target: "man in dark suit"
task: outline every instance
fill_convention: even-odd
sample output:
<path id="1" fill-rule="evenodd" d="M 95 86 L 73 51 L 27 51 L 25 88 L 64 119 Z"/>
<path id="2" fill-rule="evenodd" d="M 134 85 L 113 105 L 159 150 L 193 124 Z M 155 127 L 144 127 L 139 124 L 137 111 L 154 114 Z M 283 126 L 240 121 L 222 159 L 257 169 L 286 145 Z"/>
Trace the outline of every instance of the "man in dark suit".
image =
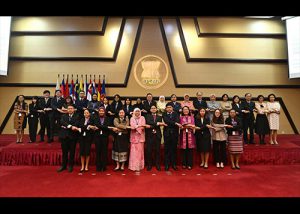
<path id="1" fill-rule="evenodd" d="M 255 118 L 253 113 L 255 110 L 255 103 L 252 101 L 251 100 L 252 96 L 251 93 L 246 93 L 245 96 L 245 102 L 244 100 L 241 104 L 242 113 L 243 113 L 242 119 L 243 129 L 243 133 L 244 143 L 246 144 L 250 143 L 251 144 L 255 144 L 254 141 L 254 122 Z M 250 139 L 248 142 L 248 128 L 249 130 L 250 135 Z"/>
<path id="2" fill-rule="evenodd" d="M 146 97 L 146 99 L 147 100 L 143 101 L 143 105 L 144 109 L 141 109 L 142 113 L 142 114 L 144 117 L 148 114 L 151 114 L 150 109 L 152 105 L 157 106 L 156 101 L 153 100 L 153 95 L 150 93 L 148 93 Z"/>
<path id="3" fill-rule="evenodd" d="M 162 136 L 160 127 L 166 124 L 162 122 L 162 116 L 157 115 L 157 110 L 156 106 L 152 105 L 150 110 L 151 114 L 146 115 L 146 151 L 147 169 L 149 172 L 152 168 L 152 153 L 153 147 L 155 150 L 155 160 L 156 168 L 159 172 L 161 170 L 160 165 L 160 152 L 161 138 Z"/>
<path id="4" fill-rule="evenodd" d="M 83 113 L 85 109 L 87 109 L 88 104 L 88 100 L 86 99 L 85 98 L 85 93 L 84 91 L 80 91 L 79 96 L 79 97 L 80 98 L 76 99 L 75 104 L 76 110 L 77 108 L 77 113 L 78 113 L 80 118 L 83 118 L 84 117 Z"/>
<path id="5" fill-rule="evenodd" d="M 168 102 L 167 105 L 171 105 L 172 106 L 174 111 L 179 114 L 180 114 L 181 109 L 181 105 L 178 101 L 177 103 L 177 96 L 174 94 L 172 94 L 171 97 L 171 102 Z"/>
<path id="6" fill-rule="evenodd" d="M 48 142 L 51 142 L 51 139 L 53 139 L 52 132 L 53 134 L 52 127 L 52 121 L 53 115 L 52 117 L 53 112 L 52 111 L 51 104 L 52 98 L 50 98 L 50 92 L 49 90 L 45 90 L 43 93 L 43 98 L 39 99 L 38 104 L 38 109 L 40 121 L 40 132 L 39 130 L 40 138 L 40 142 L 44 142 L 45 129 L 47 129 L 47 134 Z"/>
<path id="7" fill-rule="evenodd" d="M 207 103 L 206 101 L 202 99 L 203 93 L 201 92 L 197 92 L 196 95 L 197 97 L 194 101 L 193 99 L 193 104 L 195 108 L 195 117 L 201 107 L 202 108 L 207 109 Z"/>
<path id="8" fill-rule="evenodd" d="M 99 116 L 94 118 L 94 123 L 96 127 L 94 135 L 95 140 L 96 154 L 96 170 L 99 171 L 104 171 L 106 170 L 107 160 L 108 146 L 109 134 L 110 125 L 111 123 L 109 117 L 105 117 L 105 109 L 104 107 L 100 107 L 98 112 Z"/>
<path id="9" fill-rule="evenodd" d="M 177 166 L 176 165 L 177 152 L 178 136 L 179 132 L 178 127 L 183 127 L 180 123 L 179 115 L 174 111 L 173 112 L 173 108 L 171 104 L 167 104 L 166 107 L 166 112 L 163 113 L 163 119 L 167 126 L 164 127 L 164 140 L 165 160 L 165 170 L 168 171 L 169 169 L 169 164 L 171 164 L 174 170 L 178 170 Z"/>
<path id="10" fill-rule="evenodd" d="M 69 105 L 67 109 L 68 113 L 63 115 L 60 122 L 61 126 L 61 130 L 60 134 L 62 153 L 62 166 L 56 171 L 60 172 L 66 169 L 67 168 L 67 164 L 69 161 L 69 167 L 68 171 L 71 172 L 73 171 L 74 159 L 75 154 L 76 144 L 78 138 L 78 134 L 80 130 L 78 127 L 79 127 L 79 119 L 78 115 L 74 113 L 75 111 L 75 106 L 73 105 Z M 68 162 L 68 153 L 70 153 L 70 157 Z"/>
<path id="11" fill-rule="evenodd" d="M 60 125 L 61 118 L 64 113 L 64 112 L 62 109 L 63 106 L 65 102 L 65 100 L 66 99 L 62 98 L 62 94 L 60 90 L 56 90 L 54 98 L 51 101 L 51 107 L 53 111 L 51 122 L 50 127 L 51 125 L 51 132 L 52 130 L 50 141 L 48 139 L 48 143 L 53 142 L 54 135 L 55 131 L 60 129 L 61 126 Z"/>

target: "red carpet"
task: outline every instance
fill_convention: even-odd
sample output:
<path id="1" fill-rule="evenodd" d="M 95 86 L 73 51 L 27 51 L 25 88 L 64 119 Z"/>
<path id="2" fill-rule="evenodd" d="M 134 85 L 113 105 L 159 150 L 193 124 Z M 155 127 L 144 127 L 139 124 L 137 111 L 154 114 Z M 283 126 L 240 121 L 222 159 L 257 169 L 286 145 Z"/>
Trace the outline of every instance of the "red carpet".
<path id="1" fill-rule="evenodd" d="M 36 166 L 45 165 L 50 165 L 52 166 L 61 164 L 61 149 L 59 141 L 51 144 L 45 143 L 36 143 L 30 144 L 26 143 L 20 144 L 15 144 L 15 135 L 0 135 L 0 165 L 32 165 Z M 244 153 L 241 158 L 241 163 L 244 164 L 278 165 L 285 164 L 300 164 L 300 135 L 281 135 L 278 137 L 279 145 L 245 145 Z M 94 165 L 95 161 L 95 156 L 94 145 L 92 145 L 91 161 L 91 165 Z M 199 165 L 200 158 L 199 154 L 194 151 L 194 163 Z M 111 156 L 112 141 L 109 145 L 108 162 L 112 163 Z M 79 155 L 79 144 L 77 144 L 76 162 L 78 165 L 80 160 Z M 181 162 L 180 150 L 178 148 L 178 163 Z M 162 148 L 162 156 L 161 160 L 163 161 L 163 145 Z M 28 135 L 24 141 L 24 142 L 28 142 Z M 212 155 L 210 155 L 210 160 L 212 163 Z"/>
<path id="2" fill-rule="evenodd" d="M 250 166 L 243 166 L 240 171 L 233 170 L 227 167 L 222 170 L 212 166 L 207 170 L 201 169 L 197 167 L 190 171 L 181 169 L 177 172 L 171 171 L 169 175 L 165 171 L 157 172 L 154 168 L 151 172 L 143 171 L 139 176 L 126 169 L 123 176 L 121 172 L 110 171 L 95 174 L 94 167 L 90 167 L 90 172 L 78 176 L 79 166 L 71 173 L 65 172 L 59 173 L 56 172 L 57 167 L 49 166 L 35 167 L 37 166 L 0 166 L 0 197 L 107 197 L 300 197 L 300 165 L 278 166 L 261 165 L 257 166 L 252 165 Z"/>

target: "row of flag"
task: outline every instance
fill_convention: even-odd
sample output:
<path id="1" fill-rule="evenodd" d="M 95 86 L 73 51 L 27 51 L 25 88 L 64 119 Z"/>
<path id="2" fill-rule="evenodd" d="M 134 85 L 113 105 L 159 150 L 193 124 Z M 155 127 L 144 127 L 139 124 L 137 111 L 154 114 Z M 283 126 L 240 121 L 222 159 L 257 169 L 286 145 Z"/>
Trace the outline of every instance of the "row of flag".
<path id="1" fill-rule="evenodd" d="M 84 90 L 86 99 L 90 101 L 92 100 L 92 95 L 96 93 L 97 95 L 97 99 L 98 101 L 102 101 L 106 95 L 105 84 L 105 79 L 104 77 L 101 85 L 101 79 L 99 75 L 98 82 L 97 84 L 96 79 L 94 74 L 94 78 L 92 81 L 92 77 L 90 74 L 90 80 L 91 81 L 87 82 L 87 74 L 84 80 L 83 79 L 83 75 L 81 75 L 80 81 L 78 78 L 78 74 L 76 80 L 74 83 L 73 76 L 72 74 L 71 82 L 69 84 L 69 75 L 67 75 L 66 81 L 64 75 L 62 80 L 60 84 L 59 77 L 59 75 L 58 74 L 55 91 L 56 90 L 61 90 L 63 98 L 69 97 L 70 95 L 75 103 L 75 100 L 79 98 L 79 93 Z"/>

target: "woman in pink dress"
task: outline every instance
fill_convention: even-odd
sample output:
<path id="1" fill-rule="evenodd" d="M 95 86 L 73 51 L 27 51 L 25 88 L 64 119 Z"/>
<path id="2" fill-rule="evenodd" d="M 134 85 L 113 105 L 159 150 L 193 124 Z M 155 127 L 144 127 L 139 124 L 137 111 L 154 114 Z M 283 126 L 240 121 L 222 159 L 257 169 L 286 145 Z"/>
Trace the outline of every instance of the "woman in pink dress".
<path id="1" fill-rule="evenodd" d="M 190 170 L 192 169 L 193 161 L 193 149 L 196 147 L 194 133 L 195 125 L 194 116 L 191 116 L 190 110 L 189 107 L 185 106 L 182 109 L 182 116 L 180 116 L 180 123 L 183 127 L 180 130 L 180 148 L 182 149 L 183 157 L 183 169 L 187 168 Z"/>
<path id="2" fill-rule="evenodd" d="M 145 118 L 141 115 L 141 111 L 139 108 L 135 108 L 133 112 L 133 116 L 130 120 L 131 131 L 130 138 L 131 145 L 129 161 L 129 169 L 138 172 L 144 168 L 144 153 L 145 133 Z"/>

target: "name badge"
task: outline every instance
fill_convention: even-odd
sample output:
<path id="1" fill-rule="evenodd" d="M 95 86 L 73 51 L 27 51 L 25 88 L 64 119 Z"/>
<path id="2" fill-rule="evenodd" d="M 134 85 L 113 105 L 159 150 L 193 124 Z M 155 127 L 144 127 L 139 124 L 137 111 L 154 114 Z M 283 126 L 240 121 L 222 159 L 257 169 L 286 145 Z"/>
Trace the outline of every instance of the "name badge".
<path id="1" fill-rule="evenodd" d="M 17 115 L 20 117 L 23 115 L 20 113 Z"/>
<path id="2" fill-rule="evenodd" d="M 86 132 L 85 133 L 84 131 L 83 136 L 86 136 Z"/>
<path id="3" fill-rule="evenodd" d="M 32 118 L 35 116 L 31 115 L 31 119 Z"/>
<path id="4" fill-rule="evenodd" d="M 119 132 L 118 135 L 121 136 L 122 134 L 122 132 Z"/>
<path id="5" fill-rule="evenodd" d="M 152 131 L 153 134 L 156 134 L 156 130 L 154 128 Z"/>
<path id="6" fill-rule="evenodd" d="M 103 133 L 101 129 L 100 134 L 101 136 Z"/>
<path id="7" fill-rule="evenodd" d="M 234 131 L 233 130 L 232 135 L 236 135 L 236 131 Z"/>
<path id="8" fill-rule="evenodd" d="M 188 129 L 185 129 L 187 134 L 188 130 Z"/>

